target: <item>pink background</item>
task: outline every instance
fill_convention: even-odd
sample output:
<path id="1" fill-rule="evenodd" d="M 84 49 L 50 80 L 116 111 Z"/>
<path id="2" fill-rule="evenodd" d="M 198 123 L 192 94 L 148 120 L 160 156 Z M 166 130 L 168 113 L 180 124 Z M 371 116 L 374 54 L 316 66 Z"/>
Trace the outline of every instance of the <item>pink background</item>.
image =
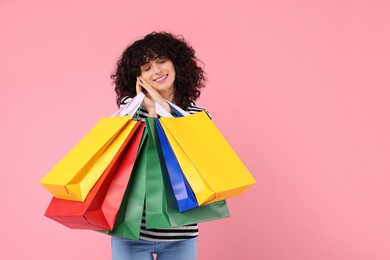
<path id="1" fill-rule="evenodd" d="M 43 216 L 51 196 L 37 183 L 71 147 L 103 116 L 108 116 L 115 110 L 114 93 L 109 77 L 121 52 L 130 42 L 154 30 L 164 30 L 183 35 L 195 47 L 199 58 L 205 62 L 209 81 L 198 104 L 207 108 L 211 113 L 215 122 L 259 182 L 242 196 L 229 200 L 232 218 L 201 224 L 199 259 L 297 259 L 301 260 L 342 259 L 390 259 L 390 168 L 389 164 L 390 144 L 389 101 L 390 72 L 390 1 L 337 0 L 215 1 L 198 0 L 190 3 L 178 0 L 156 1 L 101 1 L 1 0 L 0 7 L 1 175 L 1 242 L 0 259 L 110 259 L 110 237 L 91 231 L 71 230 Z"/>

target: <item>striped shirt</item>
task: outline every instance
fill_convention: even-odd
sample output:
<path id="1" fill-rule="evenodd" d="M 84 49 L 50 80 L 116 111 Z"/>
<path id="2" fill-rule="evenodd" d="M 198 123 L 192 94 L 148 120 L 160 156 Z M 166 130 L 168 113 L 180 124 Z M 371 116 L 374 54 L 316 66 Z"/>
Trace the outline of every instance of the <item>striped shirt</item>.
<path id="1" fill-rule="evenodd" d="M 193 224 L 184 226 L 170 228 L 148 229 L 146 227 L 145 212 L 145 208 L 144 208 L 141 225 L 140 235 L 140 239 L 145 240 L 157 242 L 162 242 L 175 241 L 187 239 L 197 237 L 199 232 L 197 224 Z M 208 112 L 204 109 L 199 107 L 193 102 L 184 110 L 190 114 L 194 114 L 203 111 Z M 143 121 L 147 117 L 149 116 L 147 111 L 142 107 L 139 112 L 138 118 Z M 130 96 L 122 99 L 120 105 L 120 109 L 131 100 Z"/>

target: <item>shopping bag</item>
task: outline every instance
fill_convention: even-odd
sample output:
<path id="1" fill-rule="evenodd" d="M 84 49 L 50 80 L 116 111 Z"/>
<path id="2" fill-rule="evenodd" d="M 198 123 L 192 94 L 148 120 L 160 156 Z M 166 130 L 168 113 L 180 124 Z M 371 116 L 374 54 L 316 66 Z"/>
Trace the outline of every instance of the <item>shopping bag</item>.
<path id="1" fill-rule="evenodd" d="M 81 229 L 104 230 L 112 230 L 120 206 L 129 180 L 144 129 L 144 125 L 138 122 L 135 133 L 130 137 L 124 150 L 118 154 L 117 159 L 112 161 L 108 167 L 90 192 L 84 202 L 73 201 L 53 198 L 46 211 L 45 216 L 54 220 L 70 228 Z"/>
<path id="2" fill-rule="evenodd" d="M 229 144 L 205 112 L 198 113 L 178 118 L 159 118 L 160 122 L 184 174 L 194 192 L 199 205 L 203 205 L 208 203 L 226 199 L 241 194 L 256 182 L 248 170 Z"/>
<path id="3" fill-rule="evenodd" d="M 119 210 L 114 227 L 112 231 L 98 231 L 103 233 L 135 240 L 139 240 L 143 211 L 145 208 L 146 222 L 146 228 L 167 228 L 193 224 L 206 221 L 229 217 L 229 212 L 225 201 L 221 201 L 192 209 L 182 213 L 178 211 L 176 201 L 172 189 L 170 185 L 168 176 L 163 179 L 161 167 L 149 166 L 156 158 L 157 150 L 152 151 L 153 142 L 149 142 L 149 134 L 145 130 L 144 135 L 132 174 Z M 150 181 L 154 181 L 154 177 L 157 177 L 155 184 L 161 183 L 156 185 L 156 189 L 150 185 Z M 151 150 L 152 152 L 152 158 L 148 158 Z M 156 161 L 160 166 L 160 159 Z M 150 170 L 154 167 L 157 171 Z M 162 203 L 162 206 L 157 205 Z"/>
<path id="4" fill-rule="evenodd" d="M 146 165 L 145 157 L 143 155 L 145 148 L 146 131 L 145 131 L 142 138 L 137 157 L 128 185 L 115 221 L 114 228 L 110 231 L 99 231 L 99 232 L 115 236 L 124 237 L 129 239 L 138 240 L 139 238 L 145 199 Z"/>
<path id="5" fill-rule="evenodd" d="M 92 188 L 120 149 L 123 149 L 124 142 L 136 125 L 135 121 L 131 119 L 136 112 L 144 97 L 144 93 L 140 93 L 123 109 L 119 110 L 114 115 L 127 113 L 129 116 L 121 116 L 101 119 L 49 172 L 41 179 L 40 184 L 44 186 L 54 197 L 67 200 L 84 201 Z"/>
<path id="6" fill-rule="evenodd" d="M 169 178 L 161 149 L 155 144 L 159 143 L 159 137 L 156 128 L 152 128 L 155 118 L 146 118 L 147 130 L 147 137 L 145 141 L 145 150 L 143 156 L 146 162 L 145 172 L 146 178 L 146 194 L 145 198 L 146 204 L 146 228 L 166 228 L 186 225 L 223 218 L 229 217 L 229 213 L 228 208 L 224 200 L 188 210 L 183 212 L 179 212 L 172 186 Z"/>
<path id="7" fill-rule="evenodd" d="M 190 209 L 194 208 L 198 206 L 195 196 L 188 182 L 183 173 L 164 132 L 158 119 L 157 118 L 153 120 L 147 120 L 147 123 L 149 123 L 152 130 L 156 129 L 158 134 L 159 142 L 155 139 L 152 140 L 156 141 L 155 146 L 162 151 L 163 156 L 163 160 L 165 163 L 175 198 L 177 202 L 179 212 L 183 212 Z"/>

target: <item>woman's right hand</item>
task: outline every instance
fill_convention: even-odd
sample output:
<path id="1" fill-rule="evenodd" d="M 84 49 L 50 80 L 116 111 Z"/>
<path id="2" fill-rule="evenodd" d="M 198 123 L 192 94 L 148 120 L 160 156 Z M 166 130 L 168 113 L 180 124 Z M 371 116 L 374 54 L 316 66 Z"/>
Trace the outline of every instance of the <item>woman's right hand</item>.
<path id="1" fill-rule="evenodd" d="M 150 95 L 146 90 L 145 96 L 145 97 L 143 101 L 142 106 L 147 110 L 150 117 L 157 117 L 157 114 L 155 105 Z M 141 78 L 137 77 L 136 88 L 136 92 L 138 95 L 141 91 L 142 93 L 142 88 L 141 84 L 140 79 Z"/>

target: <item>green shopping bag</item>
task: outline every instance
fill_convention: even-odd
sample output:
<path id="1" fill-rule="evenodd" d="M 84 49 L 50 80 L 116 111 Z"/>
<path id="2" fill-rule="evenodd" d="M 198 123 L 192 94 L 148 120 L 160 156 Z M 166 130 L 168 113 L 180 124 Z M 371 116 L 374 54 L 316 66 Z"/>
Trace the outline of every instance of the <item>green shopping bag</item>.
<path id="1" fill-rule="evenodd" d="M 160 160 L 159 152 L 155 145 L 154 140 L 158 141 L 158 134 L 156 128 L 150 129 L 150 124 L 147 123 L 148 132 L 145 130 L 141 143 L 140 148 L 127 189 L 117 216 L 116 222 L 112 231 L 98 231 L 111 235 L 138 240 L 139 238 L 143 210 L 145 206 L 146 224 L 146 228 L 167 228 L 180 226 L 229 217 L 228 208 L 225 201 L 221 201 L 192 209 L 182 213 L 179 213 L 177 205 L 165 166 L 164 162 Z M 146 122 L 151 122 L 147 118 Z M 154 118 L 150 118 L 153 122 Z"/>
<path id="2" fill-rule="evenodd" d="M 146 228 L 167 228 L 180 226 L 229 217 L 229 211 L 225 200 L 220 201 L 202 206 L 180 213 L 177 204 L 164 161 L 162 151 L 159 142 L 158 132 L 154 118 L 146 118 L 146 128 L 148 137 L 145 141 L 145 148 L 143 156 L 146 156 Z"/>

